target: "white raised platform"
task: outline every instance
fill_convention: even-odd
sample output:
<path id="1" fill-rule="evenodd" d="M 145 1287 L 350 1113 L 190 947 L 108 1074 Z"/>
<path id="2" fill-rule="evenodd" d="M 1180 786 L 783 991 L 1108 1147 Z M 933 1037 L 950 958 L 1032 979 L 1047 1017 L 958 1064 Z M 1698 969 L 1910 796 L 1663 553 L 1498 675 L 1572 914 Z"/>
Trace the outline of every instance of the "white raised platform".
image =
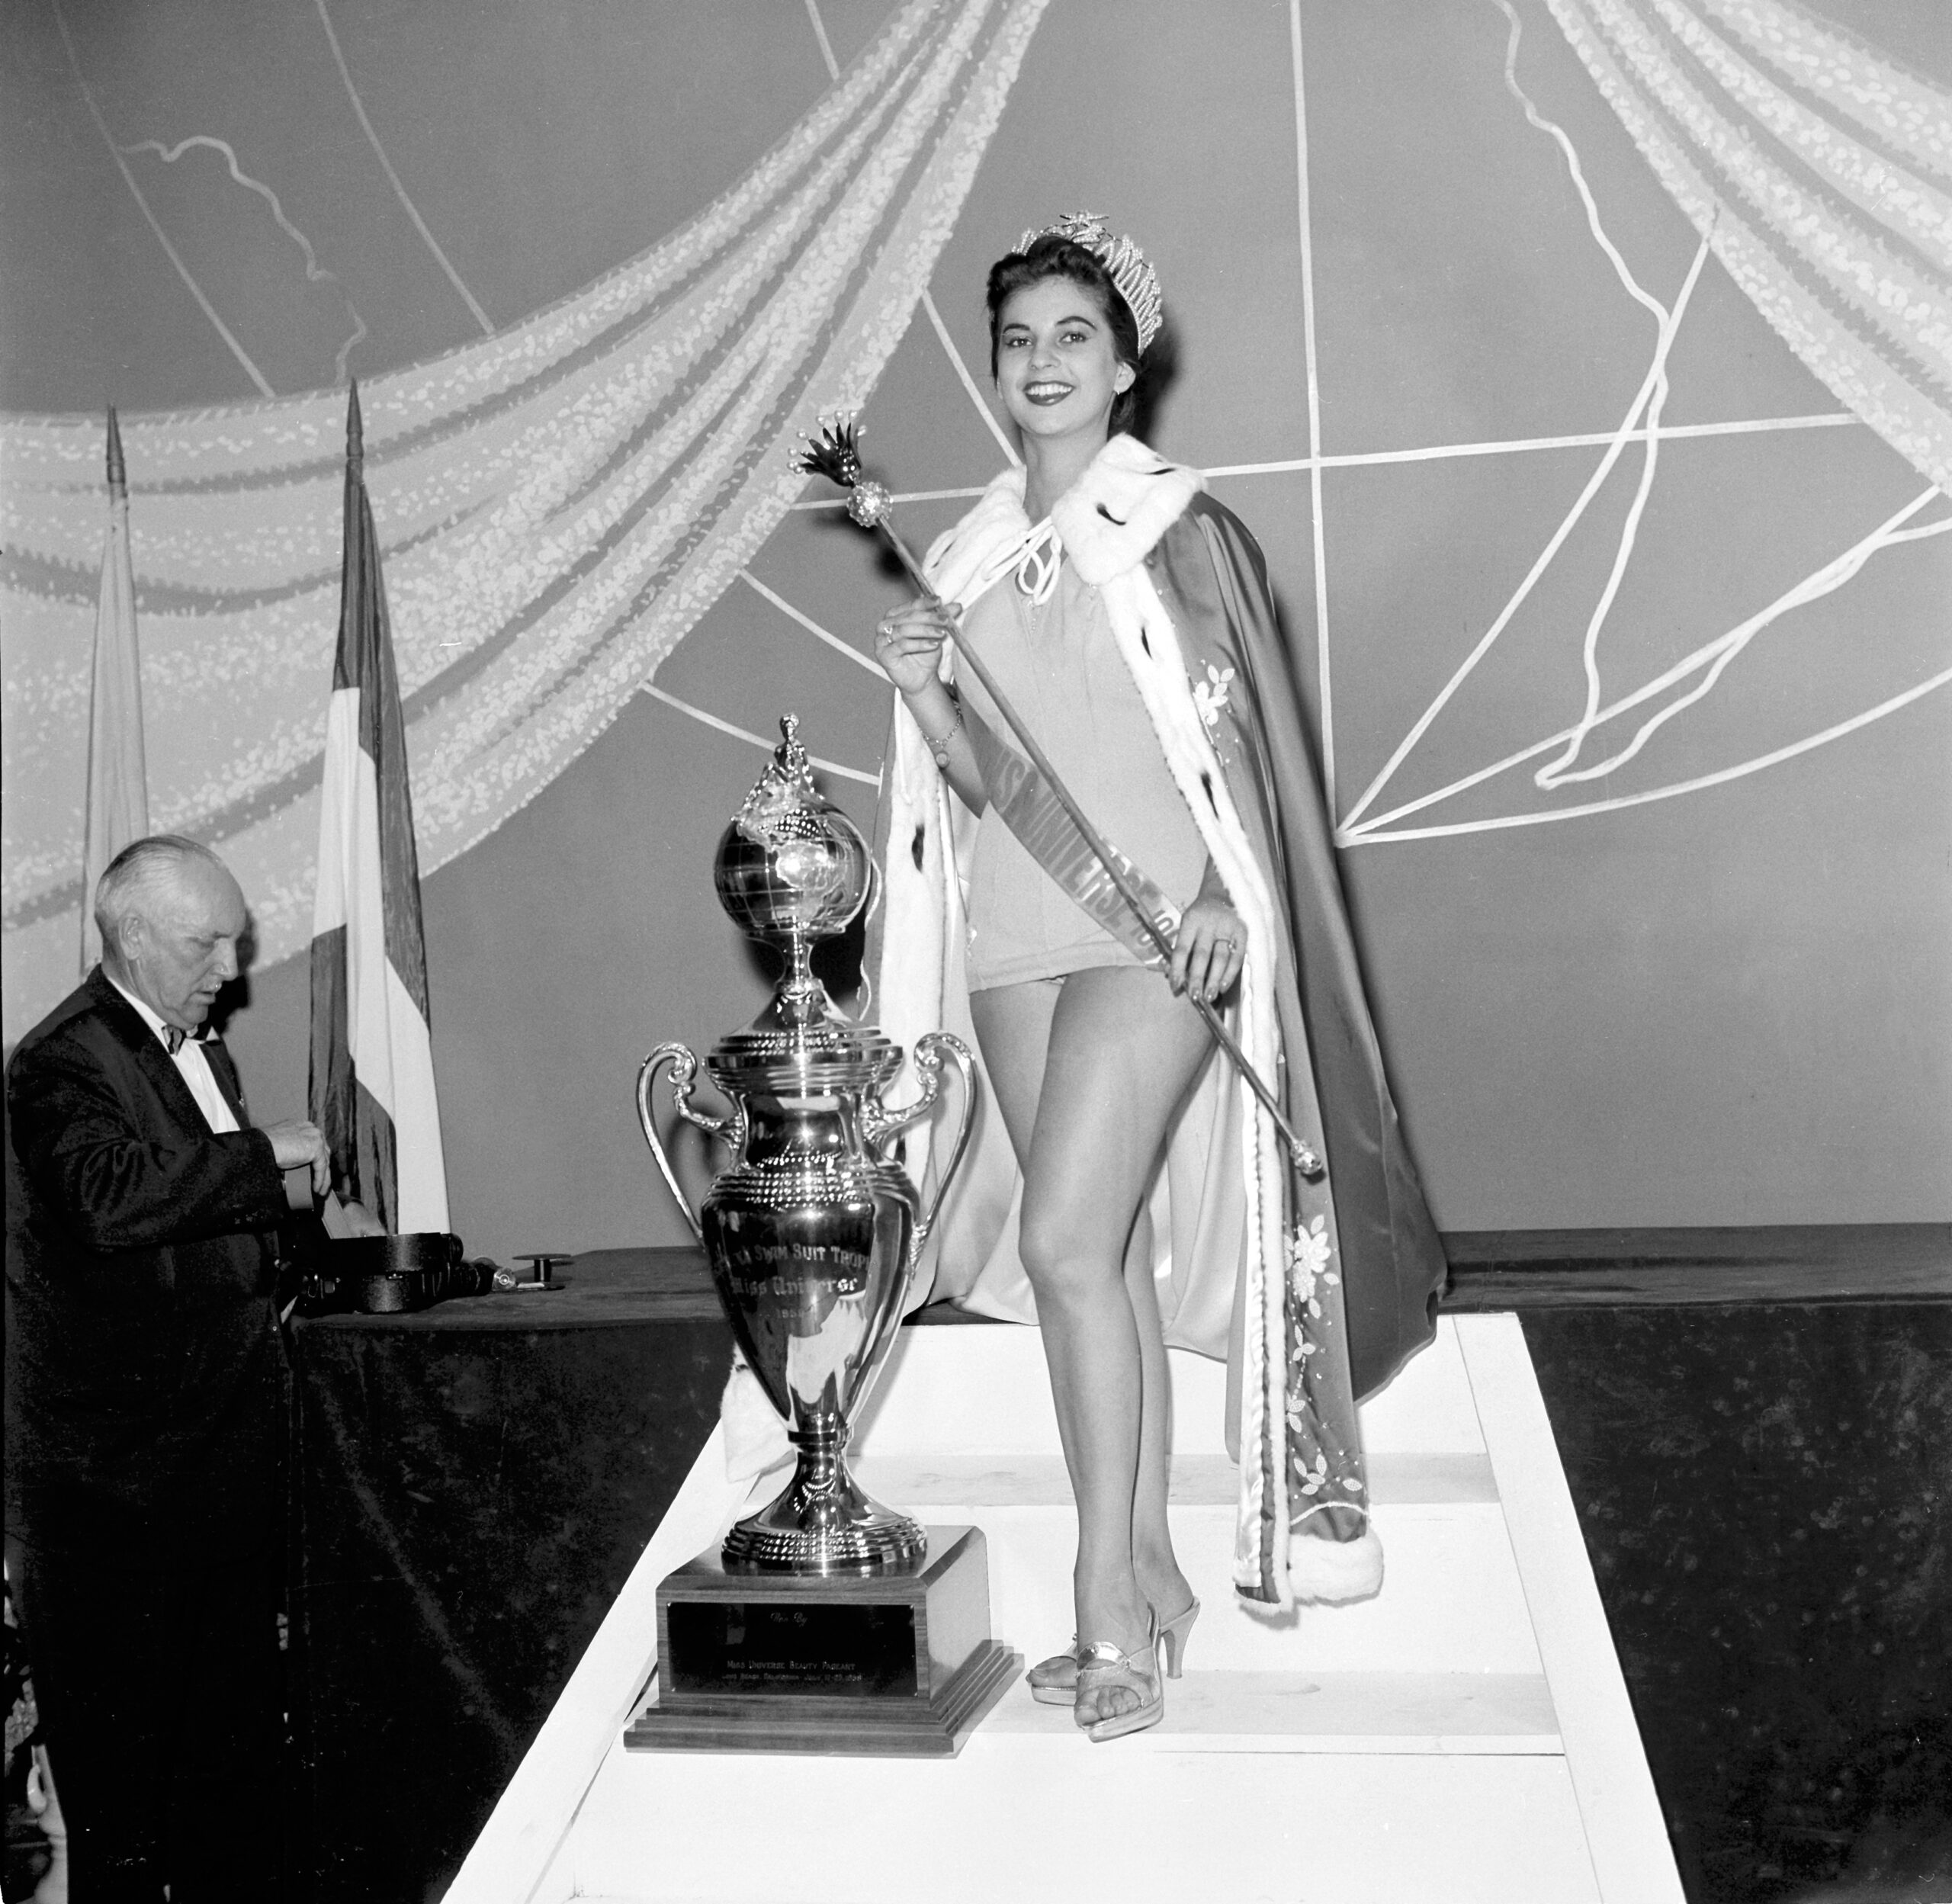
<path id="1" fill-rule="evenodd" d="M 715 1432 L 453 1886 L 447 1904 L 554 1904 L 572 1897 L 706 1904 L 841 1904 L 890 1893 L 949 1904 L 1003 1899 L 1267 1900 L 1269 1904 L 1681 1904 L 1682 1893 L 1546 1418 L 1515 1317 L 1446 1318 L 1435 1344 L 1362 1411 L 1386 1581 L 1372 1601 L 1268 1620 L 1234 1601 L 1228 1583 L 1235 1472 L 1221 1452 L 1225 1374 L 1216 1364 L 1175 1353 L 1175 1543 L 1205 1607 L 1161 1727 L 1099 1747 L 1080 1737 L 1066 1710 L 1035 1705 L 1019 1680 L 952 1762 L 623 1751 L 618 1740 L 654 1668 L 656 1585 L 782 1481 L 728 1486 Z M 1035 1331 L 996 1326 L 904 1330 L 859 1439 L 856 1471 L 870 1491 L 930 1521 L 975 1521 L 988 1537 L 994 1631 L 1031 1660 L 1062 1646 L 1071 1631 L 1071 1505 Z"/>

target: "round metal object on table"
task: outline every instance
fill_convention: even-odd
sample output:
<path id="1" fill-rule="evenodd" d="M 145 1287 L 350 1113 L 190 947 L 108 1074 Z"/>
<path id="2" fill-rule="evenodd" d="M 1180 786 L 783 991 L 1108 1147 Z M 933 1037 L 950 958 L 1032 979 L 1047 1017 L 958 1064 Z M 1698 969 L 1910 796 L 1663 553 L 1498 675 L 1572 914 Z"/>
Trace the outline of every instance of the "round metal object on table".
<path id="1" fill-rule="evenodd" d="M 514 1260 L 531 1265 L 531 1277 L 526 1281 L 514 1278 L 502 1286 L 515 1293 L 558 1292 L 568 1286 L 554 1280 L 553 1272 L 557 1266 L 566 1265 L 575 1260 L 573 1253 L 532 1252 L 518 1254 Z"/>

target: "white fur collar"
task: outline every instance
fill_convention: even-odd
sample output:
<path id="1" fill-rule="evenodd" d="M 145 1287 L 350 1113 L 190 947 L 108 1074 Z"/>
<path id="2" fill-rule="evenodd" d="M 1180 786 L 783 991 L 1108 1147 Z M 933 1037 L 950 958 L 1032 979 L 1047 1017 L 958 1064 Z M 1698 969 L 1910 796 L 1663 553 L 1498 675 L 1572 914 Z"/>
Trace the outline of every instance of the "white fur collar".
<path id="1" fill-rule="evenodd" d="M 1168 462 L 1135 438 L 1123 434 L 1113 436 L 1051 511 L 1054 525 L 1081 580 L 1096 587 L 1138 565 L 1205 485 L 1203 474 L 1195 470 Z"/>
<path id="2" fill-rule="evenodd" d="M 1081 579 L 1095 587 L 1138 565 L 1205 483 L 1199 471 L 1169 462 L 1128 435 L 1112 435 L 1051 511 L 1051 522 Z M 936 588 L 946 599 L 967 599 L 1003 573 L 997 559 L 1029 538 L 1033 530 L 1023 506 L 1025 473 L 1014 465 L 994 478 L 970 512 L 931 547 L 925 567 Z"/>

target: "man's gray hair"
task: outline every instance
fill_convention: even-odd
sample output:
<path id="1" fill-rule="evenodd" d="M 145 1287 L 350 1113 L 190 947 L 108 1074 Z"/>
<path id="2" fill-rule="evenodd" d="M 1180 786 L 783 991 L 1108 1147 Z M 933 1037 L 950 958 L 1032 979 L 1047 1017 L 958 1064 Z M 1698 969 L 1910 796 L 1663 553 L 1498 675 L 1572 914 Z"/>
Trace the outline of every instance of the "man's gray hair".
<path id="1" fill-rule="evenodd" d="M 163 900 L 178 869 L 192 859 L 223 868 L 223 862 L 216 853 L 201 843 L 185 836 L 165 834 L 147 836 L 130 843 L 115 856 L 98 879 L 95 897 L 94 914 L 104 949 L 120 958 L 121 949 L 120 927 L 131 913 L 143 912 L 146 915 Z"/>

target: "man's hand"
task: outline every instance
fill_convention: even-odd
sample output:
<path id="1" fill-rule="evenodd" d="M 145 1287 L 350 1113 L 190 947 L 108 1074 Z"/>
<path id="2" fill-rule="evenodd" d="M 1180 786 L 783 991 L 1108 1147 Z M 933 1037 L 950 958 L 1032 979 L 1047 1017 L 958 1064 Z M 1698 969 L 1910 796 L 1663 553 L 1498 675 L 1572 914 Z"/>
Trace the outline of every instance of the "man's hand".
<path id="1" fill-rule="evenodd" d="M 318 1127 L 306 1120 L 292 1119 L 260 1127 L 272 1144 L 274 1160 L 281 1170 L 287 1170 L 310 1165 L 314 1196 L 323 1196 L 330 1186 L 330 1157 L 325 1138 Z"/>
<path id="2" fill-rule="evenodd" d="M 340 1199 L 338 1204 L 345 1225 L 345 1235 L 352 1237 L 385 1236 L 387 1233 L 384 1225 L 359 1202 L 351 1199 Z"/>

